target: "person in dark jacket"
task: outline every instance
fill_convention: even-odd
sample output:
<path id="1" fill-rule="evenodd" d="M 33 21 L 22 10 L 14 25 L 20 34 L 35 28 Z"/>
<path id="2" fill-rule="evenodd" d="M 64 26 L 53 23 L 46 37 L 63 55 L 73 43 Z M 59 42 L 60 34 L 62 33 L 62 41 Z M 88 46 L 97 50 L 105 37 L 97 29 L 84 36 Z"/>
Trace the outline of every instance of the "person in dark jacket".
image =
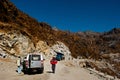
<path id="1" fill-rule="evenodd" d="M 55 70 L 57 62 L 57 61 L 55 57 L 53 57 L 50 61 L 50 62 L 52 66 L 51 66 L 53 74 L 54 72 L 55 74 Z"/>

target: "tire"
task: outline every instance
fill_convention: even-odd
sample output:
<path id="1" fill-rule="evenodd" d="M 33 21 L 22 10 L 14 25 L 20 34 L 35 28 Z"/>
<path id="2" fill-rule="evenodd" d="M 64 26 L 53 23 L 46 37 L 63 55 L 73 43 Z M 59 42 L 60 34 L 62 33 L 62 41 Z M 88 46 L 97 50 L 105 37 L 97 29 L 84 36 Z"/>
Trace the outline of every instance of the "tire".
<path id="1" fill-rule="evenodd" d="M 44 72 L 44 68 L 41 68 L 37 70 L 38 74 L 40 74 Z"/>

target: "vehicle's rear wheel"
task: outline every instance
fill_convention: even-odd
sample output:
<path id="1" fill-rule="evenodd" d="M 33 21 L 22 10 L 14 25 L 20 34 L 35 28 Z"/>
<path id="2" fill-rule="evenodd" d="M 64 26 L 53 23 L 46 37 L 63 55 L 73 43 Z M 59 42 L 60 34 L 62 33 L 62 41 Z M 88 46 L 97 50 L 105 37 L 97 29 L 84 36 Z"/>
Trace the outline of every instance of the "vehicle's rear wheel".
<path id="1" fill-rule="evenodd" d="M 44 68 L 40 68 L 40 70 L 39 68 L 37 72 L 41 74 L 42 73 L 44 72 Z"/>

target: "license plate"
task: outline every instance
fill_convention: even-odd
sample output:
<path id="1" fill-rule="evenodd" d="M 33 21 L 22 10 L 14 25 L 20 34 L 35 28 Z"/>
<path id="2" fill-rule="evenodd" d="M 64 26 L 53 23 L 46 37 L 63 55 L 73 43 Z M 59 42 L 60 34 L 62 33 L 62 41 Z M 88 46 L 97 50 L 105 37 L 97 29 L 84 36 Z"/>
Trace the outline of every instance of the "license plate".
<path id="1" fill-rule="evenodd" d="M 37 72 L 37 70 L 35 69 L 31 70 L 34 72 Z"/>

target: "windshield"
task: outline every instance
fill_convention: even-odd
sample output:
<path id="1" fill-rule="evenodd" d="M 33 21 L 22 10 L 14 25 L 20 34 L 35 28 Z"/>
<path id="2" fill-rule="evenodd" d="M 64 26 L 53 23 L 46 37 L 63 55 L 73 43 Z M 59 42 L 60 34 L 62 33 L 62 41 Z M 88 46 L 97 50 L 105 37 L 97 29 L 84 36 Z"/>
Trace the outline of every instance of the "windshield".
<path id="1" fill-rule="evenodd" d="M 40 60 L 40 55 L 32 55 L 32 60 L 36 61 Z"/>

